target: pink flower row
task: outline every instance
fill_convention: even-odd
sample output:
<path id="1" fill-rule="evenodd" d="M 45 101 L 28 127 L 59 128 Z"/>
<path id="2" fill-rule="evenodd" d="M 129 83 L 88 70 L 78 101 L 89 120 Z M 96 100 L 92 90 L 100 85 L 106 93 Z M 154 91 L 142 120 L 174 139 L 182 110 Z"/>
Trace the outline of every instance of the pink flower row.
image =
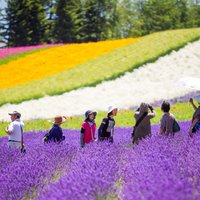
<path id="1" fill-rule="evenodd" d="M 13 55 L 24 52 L 37 49 L 42 48 L 48 47 L 62 45 L 60 44 L 45 44 L 43 45 L 26 46 L 20 47 L 4 48 L 0 49 L 0 59 Z"/>

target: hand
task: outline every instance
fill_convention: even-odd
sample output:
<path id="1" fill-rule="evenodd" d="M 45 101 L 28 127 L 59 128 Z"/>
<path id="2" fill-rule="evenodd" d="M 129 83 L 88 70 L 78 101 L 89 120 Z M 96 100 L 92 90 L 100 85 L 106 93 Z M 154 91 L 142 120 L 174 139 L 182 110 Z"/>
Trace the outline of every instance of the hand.
<path id="1" fill-rule="evenodd" d="M 192 105 L 193 103 L 193 98 L 190 98 L 189 101 Z"/>

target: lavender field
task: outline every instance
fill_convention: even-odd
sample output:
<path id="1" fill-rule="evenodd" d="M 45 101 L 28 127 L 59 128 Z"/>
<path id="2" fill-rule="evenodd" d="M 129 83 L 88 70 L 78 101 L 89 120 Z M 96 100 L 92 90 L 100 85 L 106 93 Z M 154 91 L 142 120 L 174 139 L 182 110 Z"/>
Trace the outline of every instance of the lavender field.
<path id="1" fill-rule="evenodd" d="M 116 128 L 114 139 L 114 144 L 104 143 L 93 143 L 82 149 L 79 146 L 79 130 L 64 130 L 66 140 L 60 144 L 42 144 L 42 138 L 46 132 L 42 131 L 35 133 L 30 131 L 25 135 L 26 153 L 22 154 L 16 151 L 10 151 L 7 147 L 7 137 L 0 138 L 0 200 L 35 199 L 43 200 L 50 199 L 77 199 L 131 199 L 162 199 L 166 200 L 175 199 L 200 199 L 200 133 L 198 133 L 192 138 L 188 137 L 188 129 L 191 122 L 181 122 L 181 131 L 173 137 L 158 136 L 158 124 L 152 127 L 152 137 L 144 140 L 137 145 L 133 147 L 130 136 L 131 128 Z"/>

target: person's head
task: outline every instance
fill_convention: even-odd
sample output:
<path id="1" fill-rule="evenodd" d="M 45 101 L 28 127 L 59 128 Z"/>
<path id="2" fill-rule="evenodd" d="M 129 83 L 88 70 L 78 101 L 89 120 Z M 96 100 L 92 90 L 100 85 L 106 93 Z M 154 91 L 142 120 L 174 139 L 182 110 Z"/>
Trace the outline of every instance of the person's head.
<path id="1" fill-rule="evenodd" d="M 20 119 L 21 115 L 18 111 L 12 111 L 14 112 L 8 113 L 11 117 L 11 121 L 15 121 L 16 119 Z"/>
<path id="2" fill-rule="evenodd" d="M 142 102 L 140 105 L 139 112 L 143 114 L 144 113 L 148 113 L 148 111 L 149 105 L 146 103 Z"/>
<path id="3" fill-rule="evenodd" d="M 62 124 L 65 122 L 67 118 L 64 116 L 56 115 L 58 116 L 55 116 L 53 124 L 56 125 L 60 126 Z"/>
<path id="4" fill-rule="evenodd" d="M 161 106 L 161 110 L 164 112 L 167 112 L 167 114 L 170 110 L 170 103 L 166 101 L 164 101 Z"/>
<path id="5" fill-rule="evenodd" d="M 116 116 L 118 111 L 118 108 L 115 106 L 109 106 L 108 109 L 108 116 Z"/>
<path id="6" fill-rule="evenodd" d="M 86 120 L 93 121 L 95 119 L 97 112 L 96 112 L 89 110 L 87 112 L 86 110 L 85 116 Z"/>

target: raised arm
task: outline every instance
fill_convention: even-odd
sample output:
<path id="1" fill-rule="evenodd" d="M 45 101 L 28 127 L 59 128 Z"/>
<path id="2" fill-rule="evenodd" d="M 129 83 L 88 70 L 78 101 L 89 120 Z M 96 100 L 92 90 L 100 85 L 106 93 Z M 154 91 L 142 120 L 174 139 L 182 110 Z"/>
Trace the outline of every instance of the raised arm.
<path id="1" fill-rule="evenodd" d="M 149 107 L 150 111 L 151 109 L 151 113 L 148 113 L 148 116 L 151 118 L 155 117 L 156 114 L 154 109 L 150 104 Z"/>
<path id="2" fill-rule="evenodd" d="M 193 98 L 189 98 L 191 99 L 189 101 L 194 109 L 195 111 L 197 109 L 196 105 L 194 103 Z"/>

